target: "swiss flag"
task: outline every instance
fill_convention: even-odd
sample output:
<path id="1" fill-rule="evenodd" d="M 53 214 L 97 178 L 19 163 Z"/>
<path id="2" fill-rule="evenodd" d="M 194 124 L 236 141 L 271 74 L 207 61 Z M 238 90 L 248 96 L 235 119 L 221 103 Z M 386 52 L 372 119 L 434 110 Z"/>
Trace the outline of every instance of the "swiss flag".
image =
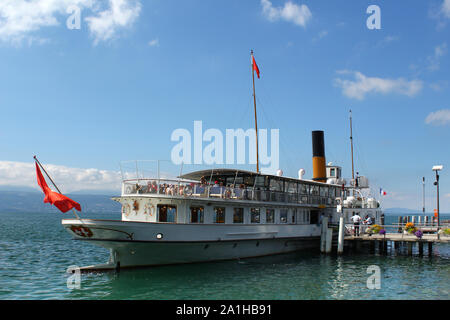
<path id="1" fill-rule="evenodd" d="M 254 56 L 252 54 L 252 66 L 254 71 L 256 71 L 258 79 L 260 78 L 260 72 L 255 60 Z"/>
<path id="2" fill-rule="evenodd" d="M 80 204 L 69 198 L 59 193 L 52 191 L 48 186 L 41 172 L 36 161 L 36 167 L 37 181 L 39 185 L 45 194 L 44 203 L 49 203 L 56 206 L 58 209 L 64 213 L 74 208 L 79 211 L 81 211 L 81 208 Z"/>

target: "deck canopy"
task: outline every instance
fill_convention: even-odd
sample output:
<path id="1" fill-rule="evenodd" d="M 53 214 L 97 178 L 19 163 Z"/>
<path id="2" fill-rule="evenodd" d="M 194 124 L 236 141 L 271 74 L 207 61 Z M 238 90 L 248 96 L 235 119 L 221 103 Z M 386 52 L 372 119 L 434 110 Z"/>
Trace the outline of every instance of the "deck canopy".
<path id="1" fill-rule="evenodd" d="M 200 181 L 203 181 L 207 183 L 216 184 L 227 186 L 232 185 L 238 186 L 242 184 L 249 187 L 270 188 L 277 184 L 282 184 L 286 182 L 317 185 L 326 185 L 326 184 L 309 180 L 301 180 L 293 178 L 264 174 L 250 171 L 235 169 L 230 169 L 213 169 L 197 171 L 182 175 L 178 178 Z"/>

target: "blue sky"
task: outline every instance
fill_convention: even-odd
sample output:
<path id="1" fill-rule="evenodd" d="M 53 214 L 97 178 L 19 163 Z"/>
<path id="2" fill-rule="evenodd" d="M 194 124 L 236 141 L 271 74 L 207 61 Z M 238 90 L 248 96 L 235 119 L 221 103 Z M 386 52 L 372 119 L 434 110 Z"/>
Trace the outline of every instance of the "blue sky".
<path id="1" fill-rule="evenodd" d="M 353 110 L 356 169 L 360 174 L 368 176 L 375 190 L 381 187 L 389 193 L 382 199 L 385 207 L 421 208 L 421 176 L 427 179 L 427 210 L 434 208 L 435 188 L 430 184 L 434 177 L 430 167 L 436 164 L 445 165 L 441 175 L 441 210 L 450 211 L 450 81 L 449 77 L 450 1 L 350 1 L 250 0 L 246 1 L 98 0 L 4 0 L 0 6 L 0 185 L 36 186 L 30 166 L 34 153 L 45 163 L 66 168 L 65 174 L 55 173 L 58 180 L 69 190 L 73 188 L 69 173 L 73 168 L 78 184 L 91 184 L 107 190 L 114 179 L 107 174 L 119 170 L 118 161 L 134 159 L 168 159 L 175 143 L 170 140 L 171 133 L 179 127 L 193 131 L 193 120 L 202 120 L 205 129 L 252 128 L 253 121 L 250 49 L 254 50 L 262 78 L 256 80 L 260 128 L 280 129 L 280 166 L 286 175 L 295 176 L 299 168 L 306 168 L 306 178 L 311 178 L 311 130 L 325 130 L 326 160 L 342 166 L 346 177 L 351 176 L 348 111 Z M 374 4 L 381 8 L 381 30 L 369 30 L 366 25 L 368 7 Z M 65 23 L 70 15 L 65 9 L 76 4 L 81 10 L 81 29 L 68 30 Z M 106 180 L 97 185 L 93 182 L 96 177 Z"/>

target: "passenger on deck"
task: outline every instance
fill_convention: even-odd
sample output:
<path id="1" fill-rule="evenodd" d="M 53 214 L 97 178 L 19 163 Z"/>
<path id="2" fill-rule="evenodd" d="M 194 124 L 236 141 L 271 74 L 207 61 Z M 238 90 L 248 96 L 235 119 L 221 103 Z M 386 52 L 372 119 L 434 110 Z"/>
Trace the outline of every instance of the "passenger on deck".
<path id="1" fill-rule="evenodd" d="M 137 194 L 141 193 L 141 188 L 142 188 L 137 182 L 135 186 L 136 192 L 137 193 L 139 193 Z"/>
<path id="2" fill-rule="evenodd" d="M 172 195 L 173 197 L 174 190 L 173 185 L 169 185 L 166 189 L 166 195 Z"/>
<path id="3" fill-rule="evenodd" d="M 158 188 L 156 182 L 157 181 L 152 181 L 151 188 L 151 193 L 156 193 Z"/>
<path id="4" fill-rule="evenodd" d="M 231 198 L 231 188 L 229 184 L 225 189 L 224 196 L 224 198 L 229 199 Z"/>
<path id="5" fill-rule="evenodd" d="M 360 222 L 362 218 L 356 213 L 355 212 L 351 219 L 354 225 L 354 234 L 355 236 L 359 236 L 360 234 Z"/>

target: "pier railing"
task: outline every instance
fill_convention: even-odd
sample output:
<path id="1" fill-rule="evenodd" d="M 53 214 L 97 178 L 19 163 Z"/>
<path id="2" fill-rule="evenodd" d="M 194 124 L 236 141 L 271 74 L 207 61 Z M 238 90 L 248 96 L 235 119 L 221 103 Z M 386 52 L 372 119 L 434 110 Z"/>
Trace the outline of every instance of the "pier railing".
<path id="1" fill-rule="evenodd" d="M 395 223 L 388 225 L 377 225 L 379 228 L 379 230 L 384 230 L 384 233 L 376 232 L 378 233 L 369 233 L 368 230 L 373 229 L 374 224 L 370 225 L 364 224 L 359 224 L 359 236 L 383 236 L 387 234 L 398 234 L 402 237 L 415 236 L 414 232 L 408 232 L 405 230 L 406 224 Z M 441 229 L 445 229 L 450 228 L 450 223 L 441 224 L 438 228 L 437 224 L 429 223 L 422 223 L 420 224 L 416 224 L 414 225 L 416 229 L 421 231 L 424 235 L 429 234 L 436 234 Z M 357 227 L 352 223 L 345 223 L 345 235 L 350 236 L 354 236 L 356 232 Z"/>

